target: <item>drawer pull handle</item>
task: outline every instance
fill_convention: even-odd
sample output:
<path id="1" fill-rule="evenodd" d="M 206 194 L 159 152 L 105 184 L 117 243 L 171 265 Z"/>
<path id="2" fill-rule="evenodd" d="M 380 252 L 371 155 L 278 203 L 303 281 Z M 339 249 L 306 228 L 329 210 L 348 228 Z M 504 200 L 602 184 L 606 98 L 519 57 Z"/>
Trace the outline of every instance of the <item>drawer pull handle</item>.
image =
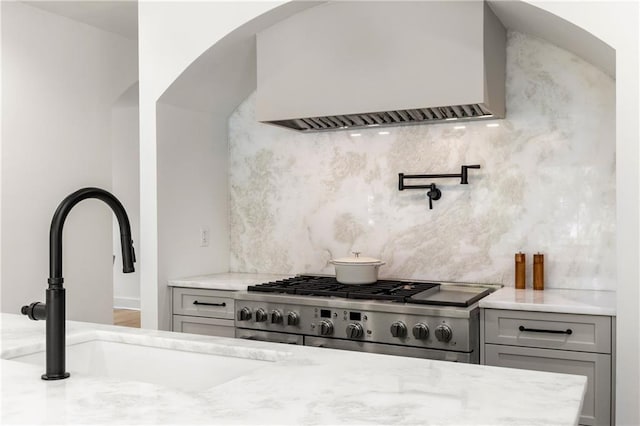
<path id="1" fill-rule="evenodd" d="M 199 305 L 214 306 L 220 306 L 225 307 L 226 305 L 226 303 L 225 302 L 219 303 L 214 303 L 200 302 L 196 300 L 192 303 L 195 305 Z"/>
<path id="2" fill-rule="evenodd" d="M 523 326 L 519 326 L 519 330 L 522 332 L 532 332 L 543 333 L 564 334 L 571 335 L 572 333 L 572 329 L 560 330 L 550 330 L 540 329 L 526 328 Z"/>

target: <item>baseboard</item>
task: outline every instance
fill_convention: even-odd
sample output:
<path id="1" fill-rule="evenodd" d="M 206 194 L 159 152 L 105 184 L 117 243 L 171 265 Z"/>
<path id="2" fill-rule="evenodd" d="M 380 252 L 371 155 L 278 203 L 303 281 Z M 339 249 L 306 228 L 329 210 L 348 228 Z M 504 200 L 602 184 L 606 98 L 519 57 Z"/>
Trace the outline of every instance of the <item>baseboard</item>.
<path id="1" fill-rule="evenodd" d="M 140 310 L 140 299 L 138 298 L 116 297 L 114 297 L 113 303 L 113 307 L 117 309 L 127 309 Z"/>

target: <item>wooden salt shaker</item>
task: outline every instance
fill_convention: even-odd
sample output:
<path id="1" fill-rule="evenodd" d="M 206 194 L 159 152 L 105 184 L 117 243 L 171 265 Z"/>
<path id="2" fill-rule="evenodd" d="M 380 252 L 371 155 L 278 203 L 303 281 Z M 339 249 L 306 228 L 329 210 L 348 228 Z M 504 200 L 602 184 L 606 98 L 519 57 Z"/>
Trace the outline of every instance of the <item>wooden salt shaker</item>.
<path id="1" fill-rule="evenodd" d="M 526 285 L 525 286 L 526 266 L 526 255 L 521 252 L 515 254 L 515 289 L 525 289 Z"/>
<path id="2" fill-rule="evenodd" d="M 544 254 L 538 253 L 533 256 L 534 260 L 533 261 L 533 286 L 534 290 L 544 290 Z"/>

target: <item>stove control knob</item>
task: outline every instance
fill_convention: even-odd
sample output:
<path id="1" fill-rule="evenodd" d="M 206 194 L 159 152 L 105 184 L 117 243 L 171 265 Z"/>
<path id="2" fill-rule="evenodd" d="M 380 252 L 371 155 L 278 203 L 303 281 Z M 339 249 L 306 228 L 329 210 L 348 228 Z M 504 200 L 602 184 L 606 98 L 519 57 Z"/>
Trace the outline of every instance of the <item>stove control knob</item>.
<path id="1" fill-rule="evenodd" d="M 251 310 L 247 307 L 243 307 L 239 312 L 238 310 L 238 320 L 241 321 L 247 321 L 251 319 L 252 315 L 252 314 Z"/>
<path id="2" fill-rule="evenodd" d="M 299 316 L 296 312 L 290 311 L 292 312 L 288 312 L 287 317 L 287 325 L 292 326 L 296 326 L 299 324 L 300 320 Z"/>
<path id="3" fill-rule="evenodd" d="M 321 320 L 319 324 L 319 331 L 320 335 L 327 336 L 333 334 L 333 327 L 334 329 L 332 322 L 328 320 Z"/>
<path id="4" fill-rule="evenodd" d="M 445 343 L 450 341 L 452 337 L 452 332 L 451 328 L 447 325 L 446 324 L 442 324 L 438 326 L 437 326 L 435 330 L 435 335 L 438 341 L 445 342 Z"/>
<path id="5" fill-rule="evenodd" d="M 271 313 L 271 323 L 275 324 L 279 324 L 283 322 L 283 317 L 280 311 L 276 310 L 273 310 Z"/>
<path id="6" fill-rule="evenodd" d="M 264 309 L 261 308 L 256 311 L 256 322 L 265 322 L 267 319 L 267 314 Z"/>
<path id="7" fill-rule="evenodd" d="M 352 323 L 347 326 L 346 331 L 347 337 L 354 339 L 363 337 L 364 331 L 362 325 L 358 323 Z"/>
<path id="8" fill-rule="evenodd" d="M 413 335 L 416 339 L 422 340 L 426 340 L 429 336 L 430 331 L 428 325 L 423 323 L 419 323 L 414 326 L 412 331 Z"/>
<path id="9" fill-rule="evenodd" d="M 406 337 L 407 333 L 407 329 L 406 325 L 402 322 L 401 321 L 397 321 L 392 324 L 390 328 L 391 333 L 393 337 L 396 337 L 401 338 Z"/>

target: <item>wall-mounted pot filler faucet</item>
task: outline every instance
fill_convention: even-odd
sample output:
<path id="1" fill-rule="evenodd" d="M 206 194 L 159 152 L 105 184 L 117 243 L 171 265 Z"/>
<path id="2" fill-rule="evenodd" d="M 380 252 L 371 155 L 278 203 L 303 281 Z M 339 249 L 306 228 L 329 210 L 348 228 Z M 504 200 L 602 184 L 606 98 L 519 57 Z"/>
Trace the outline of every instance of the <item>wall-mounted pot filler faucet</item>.
<path id="1" fill-rule="evenodd" d="M 63 287 L 62 266 L 62 231 L 65 220 L 70 211 L 76 204 L 85 199 L 94 198 L 101 200 L 111 207 L 119 223 L 123 264 L 123 273 L 134 273 L 135 255 L 128 216 L 123 206 L 113 195 L 106 191 L 98 188 L 83 188 L 67 196 L 59 205 L 52 219 L 50 230 L 50 272 L 46 294 L 46 304 L 35 302 L 21 308 L 21 313 L 28 316 L 32 320 L 46 320 L 46 373 L 41 376 L 43 380 L 55 380 L 68 378 L 70 374 L 65 371 L 65 291 Z"/>

